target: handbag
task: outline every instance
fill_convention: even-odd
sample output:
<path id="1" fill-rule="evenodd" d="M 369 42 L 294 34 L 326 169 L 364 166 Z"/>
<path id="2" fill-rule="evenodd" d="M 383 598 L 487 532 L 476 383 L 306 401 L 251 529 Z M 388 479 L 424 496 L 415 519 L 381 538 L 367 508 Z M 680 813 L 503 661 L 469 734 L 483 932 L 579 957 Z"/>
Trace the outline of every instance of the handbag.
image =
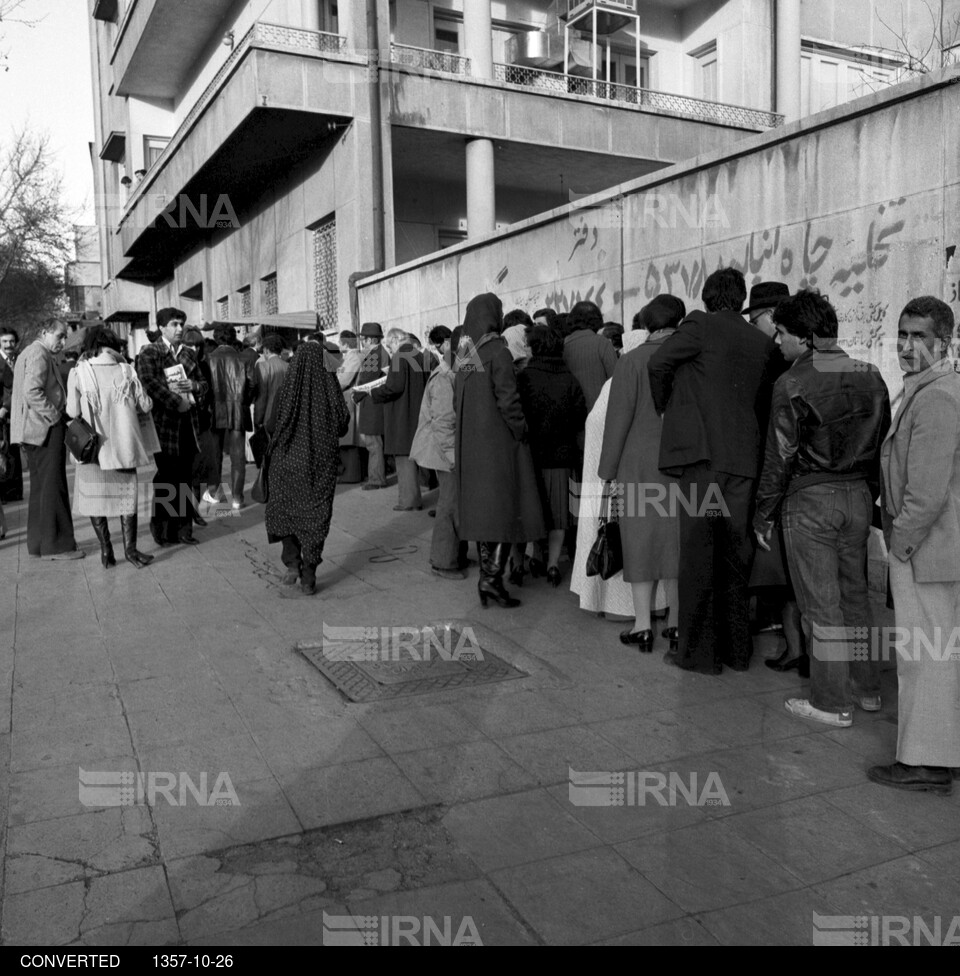
<path id="1" fill-rule="evenodd" d="M 76 365 L 78 399 L 81 406 L 81 412 L 69 422 L 65 435 L 65 445 L 78 464 L 89 464 L 97 461 L 102 440 L 93 427 L 82 415 L 83 393 L 82 379 L 86 370 L 90 369 L 89 365 L 81 362 Z"/>
<path id="2" fill-rule="evenodd" d="M 101 444 L 99 436 L 93 428 L 81 415 L 69 421 L 65 436 L 65 444 L 78 464 L 84 464 L 93 463 L 97 461 Z"/>
<path id="3" fill-rule="evenodd" d="M 253 501 L 264 504 L 268 501 L 269 495 L 269 465 L 273 444 L 272 438 L 267 446 L 255 481 L 250 492 Z"/>
<path id="4" fill-rule="evenodd" d="M 607 515 L 600 515 L 597 536 L 588 556 L 586 563 L 586 577 L 598 576 L 605 581 L 610 579 L 623 569 L 623 558 L 619 523 Z"/>
<path id="5" fill-rule="evenodd" d="M 269 444 L 269 436 L 263 426 L 258 426 L 250 436 L 249 441 L 250 449 L 253 455 L 254 462 L 258 468 L 261 466 Z"/>

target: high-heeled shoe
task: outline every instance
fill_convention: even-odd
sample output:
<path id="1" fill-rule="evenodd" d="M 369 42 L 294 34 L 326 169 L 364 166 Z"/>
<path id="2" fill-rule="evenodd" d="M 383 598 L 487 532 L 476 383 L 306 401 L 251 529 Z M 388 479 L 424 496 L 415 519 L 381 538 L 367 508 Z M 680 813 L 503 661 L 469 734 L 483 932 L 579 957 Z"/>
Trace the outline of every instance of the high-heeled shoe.
<path id="1" fill-rule="evenodd" d="M 789 648 L 786 648 L 776 659 L 768 659 L 764 662 L 767 667 L 779 673 L 785 672 L 799 668 L 802 655 L 791 657 Z"/>
<path id="2" fill-rule="evenodd" d="M 550 566 L 546 572 L 546 580 L 555 588 L 559 587 L 561 580 L 561 574 L 557 566 Z"/>
<path id="3" fill-rule="evenodd" d="M 503 585 L 503 578 L 508 558 L 509 545 L 504 543 L 479 543 L 480 559 L 480 576 L 478 582 L 478 593 L 482 607 L 486 608 L 489 600 L 493 600 L 499 606 L 505 608 L 513 608 L 520 605 L 520 601 L 510 595 Z"/>
<path id="4" fill-rule="evenodd" d="M 679 635 L 677 627 L 668 627 L 661 632 L 661 636 L 668 639 L 670 650 L 673 651 L 677 650 L 679 645 Z"/>
<path id="5" fill-rule="evenodd" d="M 620 633 L 619 637 L 621 642 L 625 645 L 636 645 L 640 653 L 651 653 L 653 648 L 654 635 L 652 629 L 648 629 L 640 631 L 630 631 L 629 629 Z"/>
<path id="6" fill-rule="evenodd" d="M 104 568 L 116 567 L 116 561 L 108 526 L 108 522 L 106 517 L 91 517 L 91 523 L 101 548 L 101 561 Z"/>
<path id="7" fill-rule="evenodd" d="M 546 571 L 546 567 L 543 561 L 537 558 L 531 557 L 528 564 L 529 572 L 532 578 L 536 579 L 544 575 Z"/>

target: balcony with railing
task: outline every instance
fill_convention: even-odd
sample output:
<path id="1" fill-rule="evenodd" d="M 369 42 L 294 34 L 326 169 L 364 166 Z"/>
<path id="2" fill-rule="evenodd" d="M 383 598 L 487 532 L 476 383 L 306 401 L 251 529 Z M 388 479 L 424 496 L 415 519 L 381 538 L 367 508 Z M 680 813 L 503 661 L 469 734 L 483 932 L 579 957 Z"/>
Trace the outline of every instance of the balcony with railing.
<path id="1" fill-rule="evenodd" d="M 199 118 L 219 94 L 227 80 L 251 48 L 270 50 L 294 50 L 300 53 L 312 52 L 327 55 L 341 55 L 347 42 L 344 36 L 330 33 L 291 27 L 264 22 L 256 22 L 235 44 L 233 49 L 193 104 L 162 151 L 144 175 L 139 185 L 126 202 L 125 214 L 133 208 L 149 184 L 154 173 L 160 170 L 177 151 L 183 140 Z"/>
<path id="2" fill-rule="evenodd" d="M 776 113 L 633 86 L 611 83 L 582 76 L 523 66 L 498 63 L 494 65 L 494 80 L 513 89 L 540 94 L 591 99 L 604 103 L 614 102 L 616 106 L 679 116 L 704 122 L 757 130 L 777 127 L 783 123 L 783 116 Z M 391 47 L 391 60 L 393 64 L 423 72 L 432 72 L 459 77 L 470 77 L 470 59 L 459 55 L 394 43 Z"/>

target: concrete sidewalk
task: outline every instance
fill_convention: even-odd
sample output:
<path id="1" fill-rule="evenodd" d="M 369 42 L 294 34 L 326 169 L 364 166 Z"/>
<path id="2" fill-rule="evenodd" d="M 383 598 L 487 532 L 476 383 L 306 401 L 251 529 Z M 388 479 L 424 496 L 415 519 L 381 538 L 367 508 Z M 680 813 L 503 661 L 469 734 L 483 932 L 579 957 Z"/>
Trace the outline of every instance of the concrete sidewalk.
<path id="1" fill-rule="evenodd" d="M 886 672 L 882 712 L 856 715 L 853 729 L 831 730 L 788 716 L 781 699 L 803 685 L 796 676 L 772 674 L 758 659 L 774 652 L 773 638 L 761 638 L 752 670 L 713 678 L 680 671 L 662 661 L 665 644 L 642 656 L 617 642 L 623 625 L 582 613 L 570 591 L 527 579 L 519 610 L 480 609 L 474 567 L 466 583 L 443 581 L 430 574 L 428 512 L 393 513 L 396 491 L 364 492 L 352 486 L 339 489 L 316 598 L 294 597 L 280 585 L 279 546 L 267 545 L 261 505 L 196 530 L 201 546 L 156 551 L 144 526 L 141 548 L 158 556 L 151 567 L 102 569 L 88 520 L 76 520 L 87 559 L 65 564 L 31 559 L 25 552 L 26 503 L 7 506 L 8 536 L 0 545 L 0 668 L 2 672 L 3 942 L 28 946 L 79 944 L 322 944 L 323 914 L 404 917 L 471 920 L 484 944 L 811 944 L 816 915 L 941 916 L 945 931 L 960 904 L 960 789 L 950 799 L 888 790 L 866 781 L 867 765 L 893 759 L 896 738 L 895 675 Z M 350 704 L 292 646 L 330 626 L 415 625 L 444 618 L 471 622 L 496 653 L 529 674 L 527 678 L 371 704 Z M 77 777 L 84 771 L 207 773 L 210 786 L 225 771 L 240 805 L 168 804 L 92 807 L 80 802 Z M 569 771 L 636 771 L 719 781 L 730 804 L 647 803 L 578 806 Z"/>

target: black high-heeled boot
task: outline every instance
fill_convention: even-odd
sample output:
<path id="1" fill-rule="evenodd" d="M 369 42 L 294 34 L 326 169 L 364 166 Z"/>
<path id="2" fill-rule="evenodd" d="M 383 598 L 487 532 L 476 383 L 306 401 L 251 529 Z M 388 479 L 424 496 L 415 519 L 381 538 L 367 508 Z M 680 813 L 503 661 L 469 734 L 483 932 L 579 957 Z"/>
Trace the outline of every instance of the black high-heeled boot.
<path id="1" fill-rule="evenodd" d="M 137 549 L 138 520 L 136 514 L 128 516 L 121 516 L 121 527 L 124 544 L 124 553 L 126 560 L 134 565 L 139 569 L 149 565 L 155 557 L 141 553 Z"/>
<path id="2" fill-rule="evenodd" d="M 108 568 L 116 566 L 116 561 L 110 537 L 108 522 L 106 517 L 101 516 L 99 517 L 91 517 L 90 520 L 100 545 L 101 551 L 101 561 L 104 568 Z"/>
<path id="3" fill-rule="evenodd" d="M 498 605 L 505 608 L 512 608 L 520 605 L 520 601 L 510 596 L 503 584 L 503 575 L 509 558 L 510 544 L 504 543 L 480 543 L 480 577 L 478 583 L 478 591 L 482 606 L 486 609 L 488 600 L 492 599 Z"/>

